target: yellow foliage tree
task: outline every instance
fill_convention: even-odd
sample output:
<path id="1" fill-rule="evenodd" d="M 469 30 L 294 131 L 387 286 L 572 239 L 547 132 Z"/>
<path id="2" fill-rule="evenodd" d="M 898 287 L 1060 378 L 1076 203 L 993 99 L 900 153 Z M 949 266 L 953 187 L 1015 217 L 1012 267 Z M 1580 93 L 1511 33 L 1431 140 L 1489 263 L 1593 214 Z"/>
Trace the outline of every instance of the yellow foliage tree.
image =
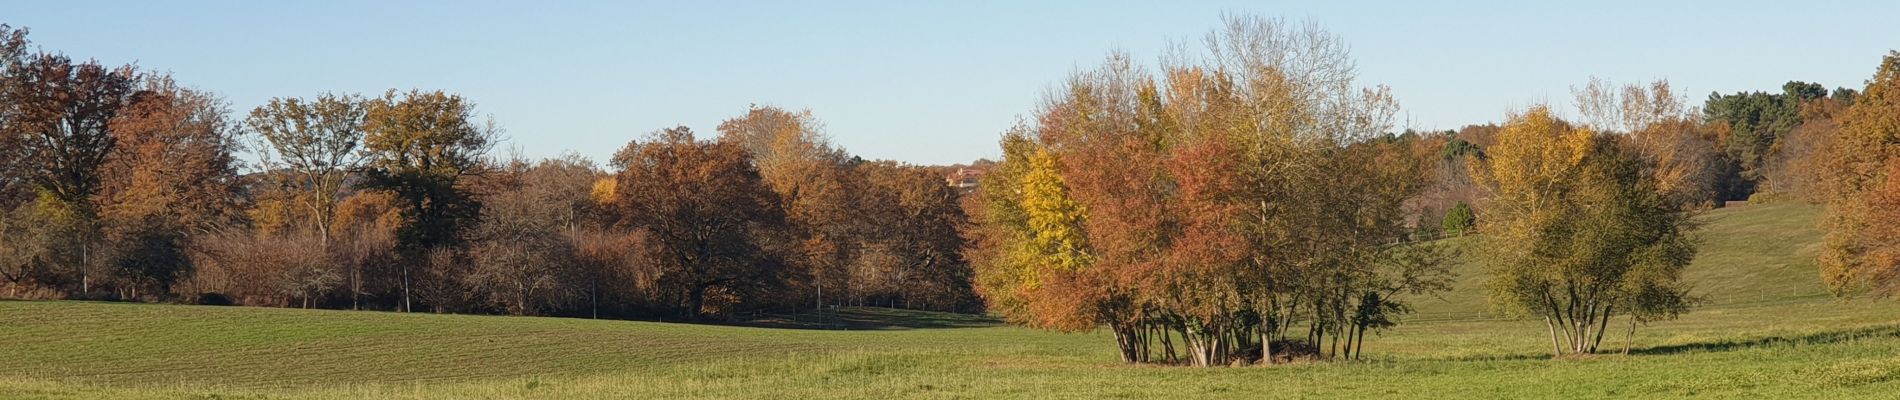
<path id="1" fill-rule="evenodd" d="M 1023 180 L 1023 208 L 1026 213 L 1028 226 L 1033 234 L 1031 240 L 1037 252 L 1046 259 L 1045 265 L 1055 269 L 1072 271 L 1086 267 L 1091 261 L 1083 230 L 1085 212 L 1080 204 L 1069 197 L 1067 187 L 1059 170 L 1058 158 L 1046 149 L 1042 149 L 1029 158 L 1029 169 Z"/>

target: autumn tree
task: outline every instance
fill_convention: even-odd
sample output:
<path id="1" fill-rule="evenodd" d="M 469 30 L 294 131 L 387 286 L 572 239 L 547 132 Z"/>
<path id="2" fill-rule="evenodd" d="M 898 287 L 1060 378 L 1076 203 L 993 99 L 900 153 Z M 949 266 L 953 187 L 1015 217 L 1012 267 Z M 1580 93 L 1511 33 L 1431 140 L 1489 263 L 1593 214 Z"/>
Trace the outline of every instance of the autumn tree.
<path id="1" fill-rule="evenodd" d="M 1027 248 L 1031 234 L 1023 206 L 1022 182 L 1028 171 L 1028 158 L 1037 151 L 1037 146 L 1029 136 L 1032 128 L 1020 123 L 1001 135 L 999 143 L 1003 157 L 980 179 L 978 189 L 965 200 L 964 206 L 975 226 L 965 233 L 964 257 L 971 261 L 974 274 L 973 284 L 978 294 L 984 298 L 987 310 L 1014 324 L 1033 325 L 1035 318 L 1028 306 L 1027 291 L 1033 288 L 1032 273 L 1036 271 L 1030 264 Z"/>
<path id="2" fill-rule="evenodd" d="M 1835 162 L 1834 153 L 1845 115 L 1859 93 L 1856 89 L 1838 88 L 1824 98 L 1812 99 L 1801 104 L 1799 115 L 1803 123 L 1782 137 L 1763 170 L 1764 191 L 1776 195 L 1816 203 L 1828 202 L 1827 185 L 1833 177 L 1828 164 Z"/>
<path id="3" fill-rule="evenodd" d="M 393 90 L 363 104 L 363 150 L 368 153 L 367 186 L 392 193 L 397 199 L 406 222 L 398 231 L 398 242 L 404 250 L 402 310 L 413 310 L 409 292 L 415 278 L 409 266 L 431 258 L 431 264 L 451 268 L 459 263 L 442 261 L 443 255 L 429 256 L 431 251 L 455 244 L 480 216 L 480 203 L 459 184 L 465 176 L 480 172 L 486 154 L 499 141 L 500 129 L 490 121 L 477 121 L 473 104 L 461 96 L 439 91 L 412 90 L 406 93 Z"/>
<path id="4" fill-rule="evenodd" d="M 563 305 L 580 292 L 575 259 L 576 245 L 571 236 L 580 229 L 591 208 L 588 196 L 596 176 L 592 163 L 574 156 L 531 163 L 518 159 L 507 162 L 494 178 L 500 186 L 484 200 L 482 221 L 474 228 L 472 258 L 475 264 L 468 278 L 471 287 L 489 301 L 510 314 L 531 315 L 549 311 Z"/>
<path id="5" fill-rule="evenodd" d="M 859 195 L 861 220 L 868 221 L 870 231 L 860 237 L 861 245 L 871 247 L 888 256 L 879 262 L 861 262 L 885 284 L 881 292 L 893 302 L 905 307 L 955 311 L 962 310 L 974 300 L 970 288 L 970 269 L 959 252 L 963 244 L 959 228 L 968 219 L 959 205 L 956 189 L 943 183 L 942 177 L 926 168 L 886 161 L 864 163 L 855 169 L 864 176 L 867 186 Z"/>
<path id="6" fill-rule="evenodd" d="M 180 86 L 167 75 L 146 77 L 144 86 L 110 123 L 116 146 L 101 168 L 102 190 L 93 200 L 101 205 L 107 251 L 122 281 L 123 297 L 136 298 L 141 288 L 147 293 L 168 294 L 172 285 L 189 276 L 195 261 L 212 255 L 192 250 L 194 239 L 230 228 L 241 219 L 242 183 L 237 172 L 238 132 L 223 101 L 212 94 Z"/>
<path id="7" fill-rule="evenodd" d="M 646 232 L 618 230 L 607 227 L 585 227 L 565 236 L 573 245 L 574 277 L 582 283 L 570 289 L 578 291 L 587 305 L 586 314 L 592 318 L 600 318 L 604 307 L 611 313 L 649 305 L 662 290 L 658 287 L 659 271 L 654 268 Z"/>
<path id="8" fill-rule="evenodd" d="M 0 211 L 0 234 L 8 239 L 0 242 L 0 278 L 7 287 L 9 298 L 17 294 L 19 289 L 30 283 L 44 272 L 45 265 L 44 261 L 51 252 L 52 239 L 50 230 L 36 223 L 38 219 L 31 207 L 20 207 Z"/>
<path id="9" fill-rule="evenodd" d="M 28 60 L 26 30 L 0 24 L 0 234 L 10 239 L 0 242 L 0 278 L 4 278 L 11 294 L 24 284 L 47 250 L 48 238 L 44 237 L 44 229 L 34 222 L 32 210 L 21 205 L 28 200 L 30 192 L 26 189 L 28 178 L 26 168 L 28 131 L 15 126 L 21 120 L 23 111 L 11 97 L 20 92 L 12 88 L 25 83 L 18 74 L 26 71 L 22 67 Z"/>
<path id="10" fill-rule="evenodd" d="M 1035 315 L 1040 326 L 1065 330 L 1091 329 L 1105 320 L 1101 304 L 1102 287 L 1088 284 L 1095 275 L 1088 268 L 1095 262 L 1085 231 L 1085 209 L 1071 197 L 1067 181 L 1061 174 L 1059 156 L 1044 148 L 1029 156 L 1027 170 L 1021 181 L 1022 207 L 1029 235 L 1020 256 L 1028 261 L 1027 286 L 1030 295 L 1042 300 L 1031 304 L 1041 308 Z"/>
<path id="11" fill-rule="evenodd" d="M 319 243 L 328 248 L 331 259 L 347 271 L 343 288 L 350 297 L 350 309 L 359 309 L 376 295 L 389 292 L 389 281 L 396 280 L 400 291 L 402 266 L 397 253 L 397 232 L 405 222 L 395 196 L 385 191 L 358 191 L 339 202 L 331 227 L 335 227 L 338 238 L 336 245 Z M 256 232 L 261 236 L 269 236 L 268 232 Z M 395 272 L 395 279 L 388 279 Z"/>
<path id="12" fill-rule="evenodd" d="M 132 66 L 108 67 L 95 61 L 77 62 L 64 55 L 41 53 L 7 63 L 5 92 L 0 95 L 6 105 L 3 136 L 19 140 L 17 173 L 38 195 L 36 206 L 37 224 L 53 228 L 57 232 L 49 238 L 57 243 L 48 258 L 65 273 L 77 275 L 79 295 L 91 294 L 94 265 L 101 262 L 96 255 L 102 235 L 98 208 L 92 199 L 102 188 L 101 168 L 116 146 L 111 123 L 140 89 L 140 77 Z M 9 42 L 22 40 L 16 35 Z"/>
<path id="13" fill-rule="evenodd" d="M 1819 261 L 1823 278 L 1838 295 L 1865 289 L 1885 298 L 1900 293 L 1900 246 L 1894 239 L 1900 237 L 1900 52 L 1890 52 L 1883 59 L 1874 76 L 1841 117 L 1838 136 L 1832 141 L 1830 160 L 1824 164 L 1828 178 L 1825 182 L 1827 213 L 1824 224 L 1827 231 Z"/>
<path id="14" fill-rule="evenodd" d="M 653 261 L 661 271 L 661 281 L 676 312 L 688 318 L 701 318 L 712 308 L 734 305 L 717 298 L 746 300 L 782 283 L 782 270 L 760 241 L 762 234 L 783 224 L 784 217 L 772 192 L 748 158 L 746 149 L 734 142 L 697 140 L 689 128 L 677 127 L 658 131 L 618 152 L 615 162 L 621 169 L 616 176 L 611 209 L 619 228 L 646 232 L 659 257 Z"/>
<path id="15" fill-rule="evenodd" d="M 1537 107 L 1509 120 L 1485 162 L 1472 164 L 1491 194 L 1491 203 L 1480 219 L 1491 277 L 1488 284 L 1494 306 L 1509 313 L 1543 318 L 1548 325 L 1555 356 L 1596 352 L 1611 319 L 1619 314 L 1629 316 L 1632 331 L 1637 323 L 1675 317 L 1692 303 L 1680 275 L 1696 252 L 1690 234 L 1694 226 L 1682 201 L 1665 192 L 1644 159 L 1612 138 L 1553 117 L 1547 108 Z"/>
<path id="16" fill-rule="evenodd" d="M 1396 104 L 1384 88 L 1358 88 L 1342 41 L 1316 26 L 1240 16 L 1209 36 L 1205 58 L 1182 56 L 1166 59 L 1156 77 L 1117 53 L 1099 68 L 1078 72 L 1046 98 L 1034 124 L 1004 136 L 1004 157 L 977 192 L 983 199 L 971 254 L 984 295 L 1013 321 L 1044 328 L 1074 330 L 1105 326 L 1113 331 L 1124 362 L 1187 362 L 1208 367 L 1243 360 L 1256 348 L 1261 360 L 1272 360 L 1289 327 L 1303 323 L 1310 346 L 1333 343 L 1331 356 L 1351 356 L 1363 331 L 1382 327 L 1405 309 L 1396 295 L 1435 290 L 1431 285 L 1406 283 L 1404 290 L 1385 290 L 1379 272 L 1391 253 L 1381 250 L 1408 235 L 1403 204 L 1422 190 L 1416 146 L 1387 134 Z"/>
<path id="17" fill-rule="evenodd" d="M 334 234 L 333 229 L 337 206 L 342 199 L 346 179 L 361 168 L 366 154 L 361 148 L 364 135 L 365 102 L 360 96 L 325 93 L 308 100 L 300 98 L 274 98 L 253 110 L 245 121 L 246 127 L 258 138 L 257 155 L 267 174 L 277 179 L 278 187 L 287 192 L 287 197 L 308 214 L 308 226 L 316 228 L 321 245 L 327 247 Z"/>
<path id="18" fill-rule="evenodd" d="M 884 222 L 866 220 L 856 213 L 857 205 L 851 192 L 853 186 L 862 186 L 861 178 L 852 171 L 847 154 L 829 142 L 822 132 L 822 127 L 810 111 L 792 112 L 775 107 L 754 105 L 744 115 L 723 121 L 718 127 L 719 141 L 732 143 L 745 149 L 762 179 L 777 195 L 791 229 L 787 243 L 767 243 L 778 251 L 787 253 L 786 260 L 804 272 L 808 279 L 816 306 L 824 306 L 827 286 L 833 288 L 832 298 L 845 299 L 855 294 L 844 291 L 852 286 L 846 270 L 861 240 L 854 236 L 868 227 Z"/>
<path id="19" fill-rule="evenodd" d="M 1585 118 L 1586 125 L 1597 132 L 1620 135 L 1643 157 L 1656 178 L 1661 189 L 1697 207 L 1719 206 L 1725 188 L 1737 186 L 1737 170 L 1717 142 L 1720 128 L 1703 122 L 1696 110 L 1688 109 L 1666 80 L 1658 80 L 1645 85 L 1630 84 L 1621 86 L 1593 77 L 1585 87 L 1573 89 L 1578 110 Z"/>
<path id="20" fill-rule="evenodd" d="M 1821 84 L 1790 80 L 1782 86 L 1779 93 L 1756 91 L 1727 94 L 1711 93 L 1702 109 L 1707 122 L 1718 125 L 1714 138 L 1721 150 L 1734 166 L 1737 179 L 1724 189 L 1723 199 L 1728 200 L 1744 199 L 1756 191 L 1755 185 L 1761 183 L 1767 173 L 1766 169 L 1791 132 L 1804 123 L 1801 110 L 1803 104 L 1830 96 L 1829 92 Z"/>
<path id="21" fill-rule="evenodd" d="M 22 74 L 26 71 L 23 67 L 28 61 L 27 29 L 16 29 L 0 23 L 0 98 L 6 101 L 0 101 L 0 211 L 10 212 L 23 201 L 26 193 L 22 190 L 27 178 L 24 167 L 27 160 L 27 130 L 14 127 L 22 120 L 24 110 L 18 107 L 21 103 L 11 98 L 19 93 L 12 87 L 25 84 Z"/>

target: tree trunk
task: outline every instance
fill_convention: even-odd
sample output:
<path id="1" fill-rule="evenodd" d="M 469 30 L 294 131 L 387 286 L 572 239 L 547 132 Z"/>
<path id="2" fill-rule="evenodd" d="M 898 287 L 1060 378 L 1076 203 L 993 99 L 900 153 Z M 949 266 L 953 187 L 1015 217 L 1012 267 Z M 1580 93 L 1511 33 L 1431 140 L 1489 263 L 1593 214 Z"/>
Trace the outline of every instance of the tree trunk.
<path id="1" fill-rule="evenodd" d="M 1177 360 L 1174 347 L 1171 330 L 1164 324 L 1155 324 L 1155 334 L 1159 343 L 1163 347 L 1159 350 L 1162 352 L 1160 360 L 1165 363 L 1173 363 Z"/>
<path id="2" fill-rule="evenodd" d="M 1117 344 L 1121 359 L 1125 363 L 1135 363 L 1139 361 L 1137 341 L 1140 340 L 1139 333 L 1125 324 L 1117 323 L 1112 329 Z"/>
<path id="3" fill-rule="evenodd" d="M 1267 317 L 1262 316 L 1261 329 L 1259 335 L 1261 340 L 1262 364 L 1271 365 L 1275 364 L 1272 351 L 1272 333 L 1270 328 L 1270 324 Z"/>
<path id="4" fill-rule="evenodd" d="M 351 267 L 351 281 L 350 285 L 351 295 L 351 310 L 360 310 L 361 278 L 361 267 L 360 263 Z"/>
<path id="5" fill-rule="evenodd" d="M 82 286 L 81 297 L 83 298 L 88 296 L 90 292 L 90 282 L 89 277 L 90 249 L 82 242 L 80 246 L 81 252 L 81 260 L 79 268 L 82 278 Z"/>
<path id="6" fill-rule="evenodd" d="M 704 294 L 708 289 L 707 285 L 702 284 L 696 286 L 692 291 L 689 297 L 689 302 L 686 316 L 687 320 L 696 321 L 700 319 L 700 315 L 703 309 Z"/>
<path id="7" fill-rule="evenodd" d="M 1191 353 L 1191 361 L 1194 366 L 1201 367 L 1211 366 L 1213 361 L 1214 351 L 1212 340 L 1212 335 L 1201 329 L 1189 328 L 1190 333 L 1187 338 Z"/>
<path id="8" fill-rule="evenodd" d="M 410 268 L 404 262 L 405 265 L 402 269 L 402 304 L 403 312 L 413 312 L 410 285 Z"/>
<path id="9" fill-rule="evenodd" d="M 1330 360 L 1336 359 L 1338 355 L 1339 351 L 1340 338 L 1335 334 L 1331 342 L 1327 357 L 1329 361 Z M 1326 335 L 1325 333 L 1322 333 L 1322 337 Z"/>
<path id="10" fill-rule="evenodd" d="M 1590 347 L 1591 353 L 1595 353 L 1599 349 L 1604 336 L 1604 333 L 1607 329 L 1607 325 L 1613 311 L 1613 304 L 1605 306 L 1603 314 L 1597 317 L 1600 318 L 1599 325 L 1595 333 L 1595 337 Z"/>
<path id="11" fill-rule="evenodd" d="M 1150 335 L 1150 330 L 1146 325 L 1136 324 L 1132 329 L 1138 333 L 1135 346 L 1136 363 L 1145 363 L 1149 362 L 1149 343 L 1152 339 L 1152 335 Z M 910 306 L 907 300 L 906 307 Z"/>
<path id="12" fill-rule="evenodd" d="M 1623 355 L 1629 355 L 1633 344 L 1633 335 L 1637 325 L 1637 317 L 1633 313 L 1630 317 L 1630 326 L 1626 336 L 1626 342 L 1622 352 Z"/>
<path id="13" fill-rule="evenodd" d="M 1546 315 L 1546 321 L 1550 331 L 1550 336 L 1553 346 L 1553 358 L 1559 358 L 1563 355 L 1562 348 L 1558 335 L 1558 330 L 1555 322 L 1552 317 Z"/>
<path id="14" fill-rule="evenodd" d="M 1363 339 L 1366 328 L 1362 325 L 1358 330 L 1353 349 L 1353 359 L 1356 360 L 1361 359 L 1363 351 Z"/>

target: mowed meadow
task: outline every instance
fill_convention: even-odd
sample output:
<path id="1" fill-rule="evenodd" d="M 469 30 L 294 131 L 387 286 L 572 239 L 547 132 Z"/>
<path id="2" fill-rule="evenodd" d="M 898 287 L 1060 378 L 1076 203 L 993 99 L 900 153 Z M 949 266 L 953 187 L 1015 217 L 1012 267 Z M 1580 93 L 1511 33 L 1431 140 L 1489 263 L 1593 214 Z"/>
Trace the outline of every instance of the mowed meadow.
<path id="1" fill-rule="evenodd" d="M 1553 361 L 1542 321 L 1509 320 L 1486 312 L 1482 266 L 1468 262 L 1456 265 L 1457 283 L 1439 299 L 1424 299 L 1402 325 L 1367 338 L 1364 360 L 1227 368 L 1187 368 L 1121 363 L 1107 332 L 1068 334 L 1018 328 L 974 316 L 871 308 L 845 308 L 822 324 L 742 326 L 547 318 L 51 301 L 0 301 L 0 399 L 170 398 L 181 399 L 532 398 L 1346 398 L 1530 398 L 1620 397 L 1892 398 L 1900 391 L 1900 308 L 1882 300 L 1833 298 L 1815 272 L 1820 208 L 1797 204 L 1768 204 L 1715 210 L 1701 215 L 1700 252 L 1685 278 L 1706 301 L 1678 319 L 1637 329 L 1631 354 L 1621 356 L 1624 328 L 1610 329 L 1605 354 Z"/>

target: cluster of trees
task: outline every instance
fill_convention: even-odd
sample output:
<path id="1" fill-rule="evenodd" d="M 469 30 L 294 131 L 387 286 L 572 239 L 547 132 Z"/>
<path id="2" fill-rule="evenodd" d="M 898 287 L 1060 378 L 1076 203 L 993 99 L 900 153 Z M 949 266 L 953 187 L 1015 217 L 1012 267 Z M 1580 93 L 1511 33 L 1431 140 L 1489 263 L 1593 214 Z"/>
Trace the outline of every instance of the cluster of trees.
<path id="1" fill-rule="evenodd" d="M 1822 159 L 1817 156 L 1838 124 L 1835 119 L 1860 93 L 1844 87 L 1829 91 L 1819 84 L 1797 81 L 1785 83 L 1782 93 L 1753 92 L 1713 93 L 1701 107 L 1690 106 L 1666 81 L 1621 85 L 1593 78 L 1587 84 L 1572 89 L 1579 122 L 1600 133 L 1631 136 L 1659 164 L 1666 189 L 1686 197 L 1694 209 L 1721 207 L 1728 201 L 1794 199 L 1821 201 Z M 1465 164 L 1486 159 L 1504 127 L 1486 123 L 1442 132 L 1418 134 L 1431 145 L 1442 148 L 1439 180 L 1429 184 L 1425 193 L 1407 204 L 1414 213 L 1443 216 L 1444 226 L 1421 226 L 1425 235 L 1452 236 L 1471 232 L 1473 227 L 1457 228 L 1465 218 L 1459 204 L 1482 215 L 1486 190 L 1470 173 Z"/>
<path id="2" fill-rule="evenodd" d="M 1037 112 L 1035 124 L 1019 126 L 1003 137 L 1004 158 L 983 180 L 973 212 L 979 221 L 970 250 L 990 310 L 1020 324 L 1059 330 L 1083 330 L 1105 325 L 1112 330 L 1124 361 L 1182 363 L 1205 366 L 1300 356 L 1349 357 L 1359 354 L 1366 332 L 1390 326 L 1408 309 L 1403 297 L 1447 289 L 1449 249 L 1432 243 L 1407 243 L 1410 222 L 1401 205 L 1424 188 L 1421 166 L 1436 162 L 1437 149 L 1417 146 L 1418 136 L 1387 134 L 1396 105 L 1385 88 L 1358 88 L 1343 42 L 1319 27 L 1258 18 L 1231 18 L 1224 29 L 1209 34 L 1203 57 L 1178 56 L 1163 63 L 1157 76 L 1117 53 L 1097 69 L 1079 72 L 1051 94 Z"/>
<path id="3" fill-rule="evenodd" d="M 654 286 L 669 290 L 657 294 L 685 315 L 759 307 L 869 305 L 956 311 L 976 311 L 982 307 L 970 286 L 970 268 L 959 253 L 964 215 L 956 192 L 935 169 L 853 157 L 827 142 L 810 113 L 755 106 L 747 114 L 722 122 L 717 140 L 700 140 L 685 126 L 658 131 L 618 151 L 611 163 L 621 172 L 593 189 L 609 208 L 615 227 L 642 227 L 656 266 L 682 272 L 657 277 Z"/>
<path id="4" fill-rule="evenodd" d="M 1806 188 L 1794 182 L 1784 182 L 1795 172 L 1786 170 L 1788 160 L 1803 156 L 1802 152 L 1791 147 L 1800 145 L 1791 139 L 1795 132 L 1812 119 L 1830 119 L 1804 109 L 1816 103 L 1851 104 L 1858 95 L 1857 91 L 1840 87 L 1830 92 L 1820 84 L 1792 80 L 1783 85 L 1781 93 L 1741 92 L 1726 95 L 1712 92 L 1703 109 L 1708 122 L 1719 125 L 1720 136 L 1716 140 L 1733 169 L 1724 189 L 1725 199 L 1751 199 L 1753 194 L 1798 194 Z"/>
<path id="5" fill-rule="evenodd" d="M 699 140 L 685 127 L 662 130 L 628 144 L 605 169 L 578 155 L 540 160 L 494 156 L 502 131 L 465 97 L 441 91 L 390 91 L 374 98 L 349 93 L 273 99 L 238 120 L 216 94 L 179 85 L 166 75 L 73 60 L 61 54 L 29 51 L 25 30 L 0 25 L 0 231 L 0 276 L 9 296 L 81 298 L 447 312 L 689 318 L 806 306 L 873 305 L 964 311 L 979 308 L 962 255 L 960 195 L 932 168 L 856 158 L 829 144 L 812 114 L 759 106 L 720 125 L 718 140 Z"/>
<path id="6" fill-rule="evenodd" d="M 111 67 L 94 61 L 76 61 L 65 55 L 29 52 L 26 32 L 0 24 L 0 236 L 0 275 L 12 295 L 34 295 L 39 289 L 54 288 L 78 297 L 92 297 L 101 292 L 120 297 L 137 297 L 167 292 L 189 274 L 176 267 L 192 257 L 186 249 L 194 237 L 212 234 L 240 216 L 235 200 L 242 189 L 232 152 L 238 146 L 235 126 L 224 114 L 224 103 L 212 94 L 180 86 L 165 74 L 142 72 L 132 66 Z"/>
<path id="7" fill-rule="evenodd" d="M 1503 313 L 1547 320 L 1555 355 L 1597 352 L 1612 318 L 1627 315 L 1631 332 L 1641 323 L 1672 318 L 1696 302 L 1680 279 L 1694 252 L 1692 214 L 1714 203 L 1722 160 L 1713 129 L 1662 82 L 1618 87 L 1598 80 L 1576 91 L 1583 124 L 1568 123 L 1540 105 L 1499 125 L 1470 126 L 1458 131 L 1388 133 L 1396 104 L 1386 89 L 1356 87 L 1354 69 L 1339 38 L 1313 25 L 1291 25 L 1272 19 L 1232 18 L 1206 38 L 1207 52 L 1197 56 L 1170 53 L 1155 74 L 1116 54 L 1099 68 L 1078 72 L 1045 99 L 1034 120 L 1003 135 L 1003 159 L 983 181 L 971 213 L 977 220 L 969 251 L 976 266 L 979 289 L 994 311 L 1019 324 L 1059 330 L 1111 329 L 1124 361 L 1217 365 L 1298 357 L 1347 358 L 1362 352 L 1365 333 L 1392 326 L 1408 311 L 1407 298 L 1449 289 L 1448 263 L 1470 242 L 1488 265 L 1493 305 Z M 1477 232 L 1477 240 L 1438 241 Z"/>

